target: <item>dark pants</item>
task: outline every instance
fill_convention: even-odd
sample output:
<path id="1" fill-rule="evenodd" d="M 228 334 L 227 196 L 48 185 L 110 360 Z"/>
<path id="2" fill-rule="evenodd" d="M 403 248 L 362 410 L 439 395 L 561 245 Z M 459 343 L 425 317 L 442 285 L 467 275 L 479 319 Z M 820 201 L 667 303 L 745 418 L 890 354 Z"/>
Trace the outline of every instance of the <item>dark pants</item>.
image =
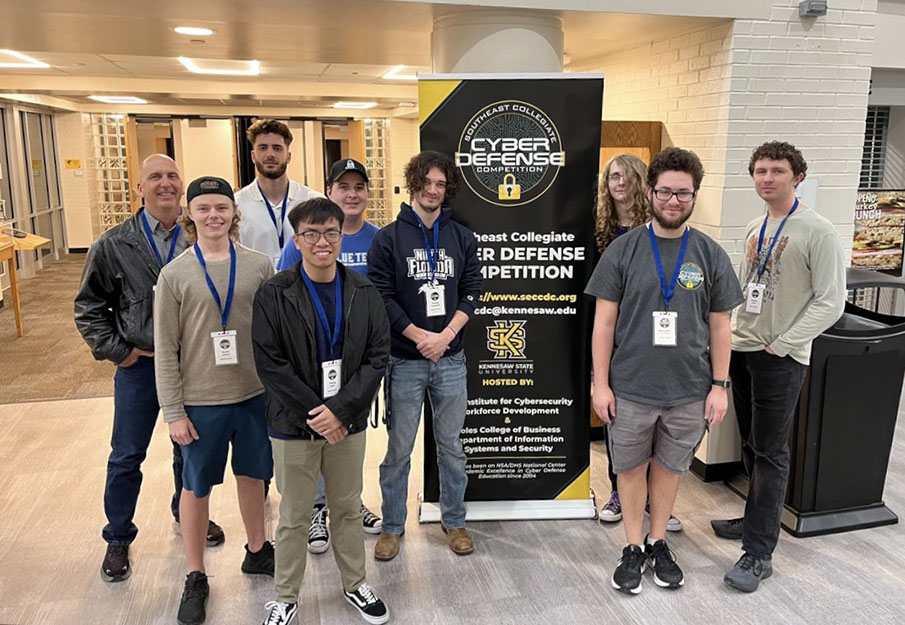
<path id="1" fill-rule="evenodd" d="M 156 391 L 153 358 L 140 357 L 135 364 L 127 368 L 117 367 L 114 379 L 114 420 L 104 499 L 105 512 L 108 522 L 102 532 L 103 539 L 110 544 L 129 545 L 135 538 L 139 529 L 132 523 L 142 480 L 141 465 L 145 458 L 159 411 L 159 406 Z M 176 491 L 172 502 L 178 502 L 182 487 L 182 460 L 179 448 L 175 445 L 173 466 Z"/>
<path id="2" fill-rule="evenodd" d="M 617 477 L 613 470 L 613 466 L 610 453 L 609 452 L 609 425 L 603 425 L 603 437 L 607 450 L 607 471 L 611 484 L 611 491 L 618 491 L 617 482 Z"/>
<path id="3" fill-rule="evenodd" d="M 749 479 L 744 521 L 743 551 L 764 559 L 771 557 L 777 543 L 790 466 L 789 436 L 800 391 L 808 368 L 789 357 L 779 357 L 763 351 L 751 352 L 732 351 L 730 367 L 734 403 L 742 445 L 742 456 Z"/>

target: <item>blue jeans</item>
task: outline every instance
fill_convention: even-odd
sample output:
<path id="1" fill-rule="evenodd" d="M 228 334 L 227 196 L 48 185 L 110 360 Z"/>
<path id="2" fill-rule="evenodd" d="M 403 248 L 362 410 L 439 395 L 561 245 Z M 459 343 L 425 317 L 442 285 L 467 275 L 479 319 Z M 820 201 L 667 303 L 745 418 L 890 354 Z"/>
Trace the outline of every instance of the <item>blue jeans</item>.
<path id="1" fill-rule="evenodd" d="M 386 456 L 380 466 L 380 483 L 382 495 L 383 532 L 398 535 L 404 531 L 407 512 L 407 496 L 411 457 L 420 421 L 425 391 L 429 394 L 433 415 L 433 429 L 436 441 L 440 482 L 440 503 L 442 523 L 447 528 L 462 528 L 465 524 L 466 507 L 464 497 L 467 484 L 466 457 L 461 444 L 460 435 L 464 423 L 467 403 L 467 378 L 464 352 L 441 358 L 436 364 L 426 359 L 409 360 L 390 357 L 387 374 L 390 387 L 390 412 L 388 422 L 388 446 Z"/>
<path id="2" fill-rule="evenodd" d="M 778 541 L 790 467 L 789 437 L 801 388 L 808 368 L 789 357 L 779 357 L 763 351 L 751 352 L 732 351 L 730 373 L 733 390 L 733 399 L 742 445 L 742 456 L 749 479 L 745 511 L 742 550 L 760 558 L 770 558 Z"/>
<path id="3" fill-rule="evenodd" d="M 135 364 L 127 368 L 117 367 L 114 379 L 114 418 L 111 442 L 111 452 L 108 459 L 106 485 L 104 495 L 104 506 L 108 524 L 103 528 L 102 537 L 108 544 L 129 545 L 135 538 L 139 529 L 132 523 L 142 480 L 141 465 L 145 458 L 159 411 L 155 382 L 154 358 L 140 357 Z M 181 491 L 181 465 L 177 471 L 176 452 L 174 450 L 174 475 L 177 499 Z"/>

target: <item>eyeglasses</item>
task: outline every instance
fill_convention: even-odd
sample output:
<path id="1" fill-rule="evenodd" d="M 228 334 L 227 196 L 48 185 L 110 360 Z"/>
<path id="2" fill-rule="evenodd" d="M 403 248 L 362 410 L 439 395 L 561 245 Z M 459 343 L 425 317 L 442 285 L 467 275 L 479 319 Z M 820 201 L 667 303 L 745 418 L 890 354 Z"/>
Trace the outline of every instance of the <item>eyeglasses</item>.
<path id="1" fill-rule="evenodd" d="M 680 203 L 685 203 L 691 202 L 695 197 L 697 193 L 690 191 L 684 191 L 674 192 L 668 189 L 653 189 L 653 195 L 662 202 L 668 202 L 674 195 Z"/>
<path id="2" fill-rule="evenodd" d="M 316 245 L 322 236 L 327 242 L 332 244 L 338 242 L 342 236 L 342 232 L 338 230 L 329 230 L 323 233 L 311 230 L 295 234 L 300 237 L 309 245 Z"/>
<path id="3" fill-rule="evenodd" d="M 610 182 L 617 183 L 623 180 L 625 177 L 623 173 L 612 173 L 607 176 L 607 180 Z"/>

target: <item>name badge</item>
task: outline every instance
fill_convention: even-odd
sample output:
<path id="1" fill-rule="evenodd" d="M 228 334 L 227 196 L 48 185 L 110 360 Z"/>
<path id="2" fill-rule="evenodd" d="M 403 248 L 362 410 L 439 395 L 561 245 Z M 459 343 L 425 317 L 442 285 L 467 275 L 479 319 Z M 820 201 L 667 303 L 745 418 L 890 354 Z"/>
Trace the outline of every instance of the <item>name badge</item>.
<path id="1" fill-rule="evenodd" d="M 212 339 L 216 366 L 229 365 L 238 365 L 237 332 L 229 330 L 220 332 L 212 332 L 210 335 Z"/>
<path id="2" fill-rule="evenodd" d="M 446 316 L 445 299 L 445 286 L 437 284 L 436 285 L 426 284 L 424 289 L 426 304 L 426 317 Z"/>
<path id="3" fill-rule="evenodd" d="M 745 309 L 747 313 L 757 314 L 761 313 L 762 306 L 766 288 L 765 284 L 749 283 L 747 290 L 746 305 Z"/>
<path id="4" fill-rule="evenodd" d="M 653 321 L 653 345 L 658 346 L 673 347 L 677 346 L 677 312 L 671 311 L 655 311 L 652 313 Z"/>
<path id="5" fill-rule="evenodd" d="M 322 363 L 322 378 L 323 398 L 326 399 L 335 396 L 339 391 L 341 384 L 341 368 L 342 362 L 340 358 L 336 360 L 326 361 Z"/>

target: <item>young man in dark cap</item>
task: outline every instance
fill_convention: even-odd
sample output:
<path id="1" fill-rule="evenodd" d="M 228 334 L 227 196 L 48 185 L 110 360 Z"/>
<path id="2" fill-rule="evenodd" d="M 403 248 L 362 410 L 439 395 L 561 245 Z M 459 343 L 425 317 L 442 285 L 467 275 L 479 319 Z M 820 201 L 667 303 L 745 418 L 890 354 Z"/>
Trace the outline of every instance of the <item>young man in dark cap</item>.
<path id="1" fill-rule="evenodd" d="M 239 217 L 231 187 L 221 178 L 203 177 L 190 183 L 187 193 L 187 207 L 182 222 L 191 247 L 161 271 L 155 296 L 155 370 L 159 402 L 172 439 L 182 446 L 184 487 L 179 507 L 188 573 L 176 621 L 181 625 L 198 625 L 206 619 L 205 604 L 209 591 L 203 556 L 204 532 L 208 522 L 209 496 L 213 486 L 222 483 L 228 454 L 232 447 L 232 468 L 236 478 L 240 510 L 248 538 L 241 570 L 248 574 L 274 575 L 274 546 L 264 538 L 264 481 L 272 477 L 272 459 L 266 424 L 264 390 L 254 367 L 251 330 L 253 297 L 262 284 L 274 274 L 269 257 L 237 244 Z"/>
<path id="2" fill-rule="evenodd" d="M 367 253 L 373 238 L 379 228 L 363 219 L 369 196 L 369 179 L 365 166 L 354 159 L 340 159 L 332 165 L 327 181 L 326 196 L 340 207 L 344 214 L 342 229 L 342 239 L 339 260 L 345 267 L 368 276 Z M 328 511 L 322 475 L 318 481 L 308 540 L 308 550 L 312 553 L 324 553 L 329 547 L 329 532 L 327 522 Z M 289 238 L 286 242 L 277 265 L 279 271 L 294 268 L 303 258 L 294 238 Z M 361 502 L 362 528 L 367 533 L 376 534 L 381 532 L 382 520 Z"/>

